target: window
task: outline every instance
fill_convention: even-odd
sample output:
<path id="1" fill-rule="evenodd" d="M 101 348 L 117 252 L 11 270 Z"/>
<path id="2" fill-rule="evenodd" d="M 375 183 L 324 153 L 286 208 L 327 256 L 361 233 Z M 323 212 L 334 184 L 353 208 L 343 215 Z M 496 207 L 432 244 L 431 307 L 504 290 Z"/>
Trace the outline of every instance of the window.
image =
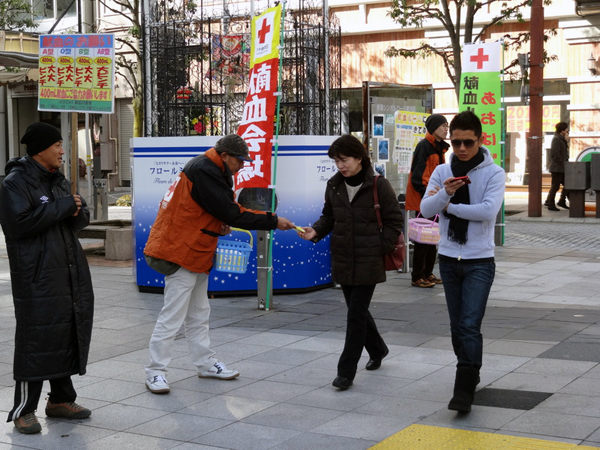
<path id="1" fill-rule="evenodd" d="M 52 18 L 54 18 L 54 14 L 53 1 L 51 0 L 33 0 L 32 5 L 34 20 L 42 20 Z"/>
<path id="2" fill-rule="evenodd" d="M 112 0 L 99 0 L 102 7 L 102 15 L 112 15 L 117 14 L 113 11 L 125 11 L 126 9 L 122 3 L 124 3 L 123 0 L 119 0 L 119 2 Z"/>
<path id="3" fill-rule="evenodd" d="M 56 19 L 62 15 L 65 10 L 67 11 L 64 17 L 75 17 L 77 13 L 77 6 L 76 1 L 72 0 L 32 0 L 32 5 L 34 20 Z"/>
<path id="4" fill-rule="evenodd" d="M 56 17 L 60 17 L 66 9 L 67 12 L 65 17 L 75 17 L 77 13 L 77 2 L 72 0 L 56 0 Z"/>

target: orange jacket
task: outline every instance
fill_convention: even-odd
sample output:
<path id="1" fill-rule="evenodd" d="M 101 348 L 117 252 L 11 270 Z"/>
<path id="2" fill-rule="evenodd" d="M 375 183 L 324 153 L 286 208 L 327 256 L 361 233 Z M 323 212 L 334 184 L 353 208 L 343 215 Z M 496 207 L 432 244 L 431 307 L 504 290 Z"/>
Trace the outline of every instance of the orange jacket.
<path id="1" fill-rule="evenodd" d="M 405 210 L 420 211 L 420 203 L 426 191 L 427 186 L 432 173 L 437 166 L 445 163 L 444 155 L 450 146 L 444 141 L 437 142 L 434 136 L 427 132 L 425 138 L 421 140 L 414 150 L 406 193 Z"/>
<path id="2" fill-rule="evenodd" d="M 269 230 L 277 228 L 277 215 L 246 209 L 234 201 L 232 174 L 221 158 L 214 149 L 210 149 L 203 155 L 195 157 L 187 163 L 160 203 L 158 215 L 152 228 L 144 251 L 146 255 L 176 263 L 190 271 L 198 273 L 208 273 L 212 267 L 214 255 L 222 223 L 241 228 Z"/>

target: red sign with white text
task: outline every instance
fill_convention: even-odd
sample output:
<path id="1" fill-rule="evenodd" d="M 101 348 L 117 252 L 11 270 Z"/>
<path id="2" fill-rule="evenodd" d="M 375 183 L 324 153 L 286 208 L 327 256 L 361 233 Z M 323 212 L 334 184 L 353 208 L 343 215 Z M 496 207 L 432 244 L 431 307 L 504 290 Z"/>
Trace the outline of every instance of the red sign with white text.
<path id="1" fill-rule="evenodd" d="M 249 147 L 250 156 L 254 162 L 247 162 L 235 176 L 236 190 L 243 188 L 267 188 L 271 186 L 271 160 L 275 110 L 277 102 L 276 97 L 278 85 L 279 55 L 279 48 L 278 44 L 281 19 L 281 5 L 268 9 L 261 15 L 252 20 L 251 64 L 249 88 L 241 121 L 237 133 L 245 140 Z"/>

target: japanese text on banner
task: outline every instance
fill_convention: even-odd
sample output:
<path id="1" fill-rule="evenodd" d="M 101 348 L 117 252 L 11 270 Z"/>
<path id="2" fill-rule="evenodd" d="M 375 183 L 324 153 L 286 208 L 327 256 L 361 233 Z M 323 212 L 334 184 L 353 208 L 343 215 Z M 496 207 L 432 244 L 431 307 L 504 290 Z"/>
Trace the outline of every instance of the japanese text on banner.
<path id="1" fill-rule="evenodd" d="M 483 130 L 483 144 L 490 152 L 495 163 L 502 166 L 502 131 L 500 61 L 501 42 L 493 42 L 493 43 L 465 45 L 463 53 L 463 64 L 460 82 L 459 111 L 471 110 L 481 119 Z"/>
<path id="2" fill-rule="evenodd" d="M 40 35 L 39 56 L 39 81 L 38 110 L 107 113 L 114 113 L 114 39 L 112 34 L 89 34 L 85 35 Z"/>
<path id="3" fill-rule="evenodd" d="M 236 189 L 254 187 L 266 188 L 271 185 L 273 122 L 275 113 L 279 62 L 279 38 L 281 22 L 281 5 L 268 9 L 262 14 L 252 20 L 250 73 L 249 88 L 238 132 L 248 145 L 252 162 L 247 162 L 235 177 Z"/>

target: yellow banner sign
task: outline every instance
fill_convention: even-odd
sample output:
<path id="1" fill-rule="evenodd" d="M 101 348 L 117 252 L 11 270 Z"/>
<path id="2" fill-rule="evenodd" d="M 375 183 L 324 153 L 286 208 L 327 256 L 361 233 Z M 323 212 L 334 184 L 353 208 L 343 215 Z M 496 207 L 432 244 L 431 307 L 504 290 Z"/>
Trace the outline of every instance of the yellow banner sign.
<path id="1" fill-rule="evenodd" d="M 507 109 L 507 132 L 529 132 L 529 106 L 509 106 Z M 542 119 L 543 132 L 554 132 L 556 123 L 561 122 L 560 115 L 561 109 L 559 105 L 544 105 L 543 108 L 543 121 Z"/>

